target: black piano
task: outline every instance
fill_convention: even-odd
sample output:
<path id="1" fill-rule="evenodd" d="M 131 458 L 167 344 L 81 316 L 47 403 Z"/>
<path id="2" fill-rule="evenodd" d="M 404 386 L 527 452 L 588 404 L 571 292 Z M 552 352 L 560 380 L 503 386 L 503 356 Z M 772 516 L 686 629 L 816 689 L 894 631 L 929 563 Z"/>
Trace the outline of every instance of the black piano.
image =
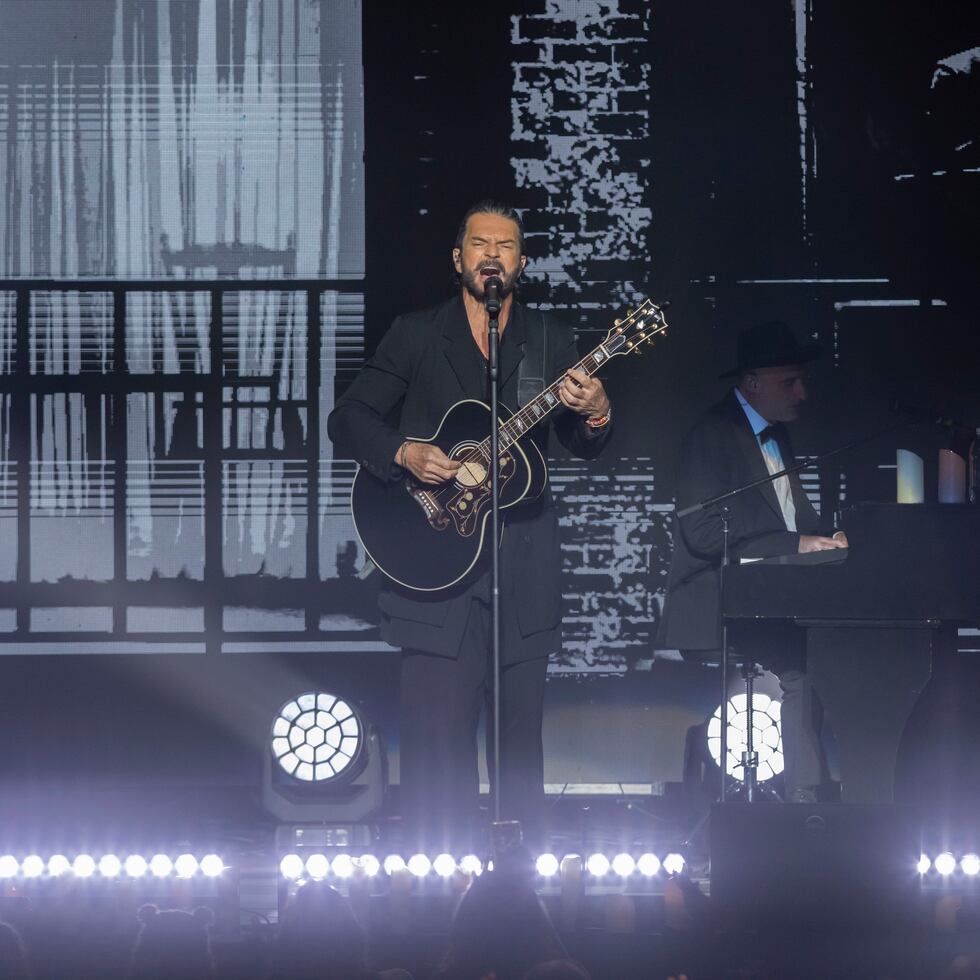
<path id="1" fill-rule="evenodd" d="M 980 505 L 860 504 L 843 513 L 841 523 L 849 538 L 850 550 L 779 558 L 731 566 L 726 570 L 723 608 L 726 618 L 791 620 L 807 631 L 807 668 L 839 745 L 842 802 L 892 802 L 899 742 L 916 699 L 930 678 L 933 650 L 961 626 L 980 626 Z"/>

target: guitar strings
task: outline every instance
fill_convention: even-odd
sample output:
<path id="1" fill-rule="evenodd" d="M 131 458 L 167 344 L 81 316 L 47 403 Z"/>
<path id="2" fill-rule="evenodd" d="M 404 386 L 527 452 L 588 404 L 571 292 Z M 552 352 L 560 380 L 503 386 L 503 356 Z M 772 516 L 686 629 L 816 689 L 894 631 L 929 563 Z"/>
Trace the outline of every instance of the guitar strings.
<path id="1" fill-rule="evenodd" d="M 502 447 L 505 451 L 552 411 L 557 405 L 550 405 L 542 415 L 531 418 L 531 408 L 543 399 L 547 393 L 556 394 L 564 379 L 563 377 L 556 380 L 499 427 L 502 434 L 511 441 Z M 470 454 L 460 459 L 461 467 L 466 469 L 471 478 L 476 475 L 469 466 L 479 459 L 488 476 L 490 472 L 490 437 L 488 436 L 479 443 Z M 574 366 L 574 370 L 582 370 L 591 377 L 610 355 L 603 342 L 598 347 Z M 426 491 L 432 497 L 441 502 L 445 495 L 458 493 L 455 483 L 447 482 Z M 659 327 L 650 333 L 650 338 L 666 329 L 666 324 L 661 324 L 659 309 L 652 318 Z M 600 362 L 595 355 L 601 348 L 605 356 Z M 512 428 L 517 421 L 524 423 L 516 433 Z M 612 340 L 625 341 L 626 337 L 622 334 Z M 637 314 L 647 306 L 645 302 Z"/>
<path id="2" fill-rule="evenodd" d="M 532 421 L 530 414 L 530 407 L 538 402 L 549 392 L 555 394 L 564 379 L 558 379 L 546 388 L 543 392 L 513 415 L 500 428 L 502 434 L 510 438 L 510 442 L 503 447 L 505 451 L 530 429 L 527 423 Z M 460 458 L 461 468 L 466 468 L 469 475 L 474 475 L 468 465 L 479 460 L 489 476 L 490 466 L 489 436 L 481 441 L 468 455 Z M 584 370 L 591 376 L 599 367 L 593 352 L 573 367 L 577 370 Z M 445 494 L 454 494 L 458 491 L 454 484 L 447 482 L 428 493 L 441 502 Z M 520 431 L 513 431 L 512 425 L 519 420 L 526 424 Z M 535 424 L 552 411 L 555 406 L 551 406 L 544 414 L 533 420 Z M 590 360 L 593 364 L 591 370 L 585 366 Z"/>

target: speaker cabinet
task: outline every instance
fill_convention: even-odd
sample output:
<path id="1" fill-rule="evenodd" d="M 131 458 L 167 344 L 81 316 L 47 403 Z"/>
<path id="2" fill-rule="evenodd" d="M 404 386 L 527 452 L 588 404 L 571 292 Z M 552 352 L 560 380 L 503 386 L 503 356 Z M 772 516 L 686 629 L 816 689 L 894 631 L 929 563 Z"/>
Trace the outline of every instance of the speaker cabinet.
<path id="1" fill-rule="evenodd" d="M 713 806 L 710 820 L 711 858 L 711 897 L 721 925 L 755 928 L 777 925 L 783 928 L 836 928 L 874 924 L 897 925 L 914 915 L 921 881 L 916 867 L 921 853 L 920 819 L 914 810 L 890 804 L 793 804 L 732 802 Z"/>

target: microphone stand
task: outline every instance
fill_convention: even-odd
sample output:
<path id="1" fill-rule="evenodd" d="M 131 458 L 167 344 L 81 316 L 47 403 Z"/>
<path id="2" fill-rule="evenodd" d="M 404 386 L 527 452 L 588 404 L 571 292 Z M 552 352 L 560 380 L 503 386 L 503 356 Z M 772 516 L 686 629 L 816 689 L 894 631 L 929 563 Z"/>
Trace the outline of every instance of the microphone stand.
<path id="1" fill-rule="evenodd" d="M 491 776 L 494 824 L 499 824 L 502 818 L 501 803 L 501 675 L 502 671 L 500 639 L 500 520 L 499 475 L 500 471 L 499 452 L 499 408 L 498 399 L 499 377 L 499 315 L 501 307 L 500 291 L 502 283 L 493 276 L 485 285 L 485 301 L 488 314 L 488 372 L 490 392 L 490 457 L 488 470 L 491 492 L 491 532 L 492 536 L 491 595 L 490 619 L 491 623 L 492 735 L 493 760 Z"/>
<path id="2" fill-rule="evenodd" d="M 910 426 L 917 419 L 903 419 L 852 442 L 713 496 L 674 513 L 677 520 L 706 509 L 716 509 L 722 524 L 722 555 L 719 571 L 719 590 L 723 601 L 726 569 L 730 562 L 730 516 L 728 501 L 756 487 L 794 473 L 869 443 L 890 432 Z M 727 784 L 728 714 L 728 678 L 730 654 L 727 618 L 722 614 L 721 688 L 721 712 L 720 759 L 721 781 L 720 803 L 728 802 Z M 751 680 L 754 676 L 754 664 L 746 667 L 747 703 L 747 720 L 746 749 L 741 755 L 747 802 L 754 802 L 757 785 L 756 774 L 758 755 L 754 749 L 752 727 L 752 687 Z"/>

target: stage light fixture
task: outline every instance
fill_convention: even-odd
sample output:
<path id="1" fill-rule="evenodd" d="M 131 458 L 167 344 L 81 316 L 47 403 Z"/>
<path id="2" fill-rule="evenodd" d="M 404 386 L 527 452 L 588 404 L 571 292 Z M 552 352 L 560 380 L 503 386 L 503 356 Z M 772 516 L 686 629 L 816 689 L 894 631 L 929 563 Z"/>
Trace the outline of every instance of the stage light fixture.
<path id="1" fill-rule="evenodd" d="M 200 861 L 200 870 L 203 875 L 208 878 L 216 878 L 223 874 L 226 867 L 222 858 L 216 854 L 210 853 L 203 856 Z"/>
<path id="2" fill-rule="evenodd" d="M 113 878 L 119 875 L 122 869 L 122 864 L 120 860 L 116 855 L 110 854 L 106 854 L 98 861 L 98 870 L 101 875 L 106 878 Z"/>
<path id="3" fill-rule="evenodd" d="M 0 856 L 0 878 L 11 878 L 17 876 L 20 869 L 20 864 L 14 856 L 9 854 Z"/>
<path id="4" fill-rule="evenodd" d="M 362 726 L 352 706 L 347 702 L 328 693 L 307 692 L 281 706 L 272 728 L 272 751 L 280 767 L 289 775 L 306 782 L 324 782 L 335 778 L 354 763 L 360 752 L 362 740 Z"/>
<path id="5" fill-rule="evenodd" d="M 756 691 L 753 696 L 753 746 L 758 755 L 757 779 L 762 783 L 783 772 L 784 764 L 781 734 L 781 703 L 764 693 Z M 745 777 L 742 768 L 742 754 L 746 747 L 747 715 L 747 696 L 739 692 L 728 699 L 728 750 L 727 774 L 741 780 Z M 708 724 L 707 737 L 709 752 L 716 765 L 720 765 L 721 721 L 721 707 L 718 706 Z"/>
<path id="6" fill-rule="evenodd" d="M 47 864 L 47 868 L 49 876 L 54 877 L 60 877 L 71 870 L 71 863 L 65 855 L 57 854 L 50 857 Z"/>
<path id="7" fill-rule="evenodd" d="M 646 877 L 651 877 L 655 876 L 659 873 L 661 866 L 660 860 L 655 854 L 647 852 L 641 855 L 637 860 L 637 870 Z"/>
<path id="8" fill-rule="evenodd" d="M 356 859 L 355 865 L 360 868 L 364 875 L 370 878 L 376 877 L 382 868 L 377 857 L 372 854 L 365 854 Z"/>
<path id="9" fill-rule="evenodd" d="M 610 866 L 609 860 L 604 854 L 598 853 L 594 853 L 587 858 L 586 868 L 589 874 L 597 878 L 605 876 L 609 872 Z"/>
<path id="10" fill-rule="evenodd" d="M 394 854 L 390 854 L 384 859 L 383 868 L 386 874 L 392 875 L 405 870 L 406 864 L 404 860 L 400 855 Z"/>
<path id="11" fill-rule="evenodd" d="M 21 874 L 26 878 L 35 878 L 39 877 L 44 873 L 45 867 L 45 863 L 39 855 L 33 854 L 26 856 L 21 865 Z"/>
<path id="12" fill-rule="evenodd" d="M 418 853 L 410 857 L 407 863 L 407 867 L 410 873 L 416 877 L 421 878 L 426 877 L 432 869 L 432 864 L 428 857 L 424 854 Z"/>
<path id="13" fill-rule="evenodd" d="M 631 876 L 636 869 L 636 862 L 630 854 L 626 853 L 619 853 L 612 858 L 611 866 L 613 871 L 617 876 L 625 878 Z"/>
<path id="14" fill-rule="evenodd" d="M 980 873 L 980 856 L 974 853 L 968 853 L 961 858 L 960 867 L 964 874 L 970 876 L 974 876 Z"/>
<path id="15" fill-rule="evenodd" d="M 449 853 L 441 853 L 433 860 L 432 867 L 436 874 L 444 878 L 449 878 L 455 873 L 457 866 L 455 859 Z"/>
<path id="16" fill-rule="evenodd" d="M 140 855 L 133 854 L 128 856 L 123 863 L 124 870 L 126 875 L 131 878 L 139 878 L 145 875 L 148 869 L 148 864 L 144 857 Z"/>
<path id="17" fill-rule="evenodd" d="M 352 698 L 322 691 L 306 691 L 283 703 L 272 720 L 263 761 L 262 802 L 267 811 L 284 825 L 360 824 L 360 835 L 345 842 L 365 847 L 371 840 L 367 819 L 383 806 L 388 783 L 387 757 L 380 731 L 360 715 Z"/>
<path id="18" fill-rule="evenodd" d="M 331 869 L 334 875 L 341 879 L 346 879 L 352 876 L 354 872 L 354 862 L 349 854 L 342 853 L 335 856 L 331 864 Z"/>
<path id="19" fill-rule="evenodd" d="M 289 880 L 296 880 L 302 876 L 304 869 L 304 861 L 298 854 L 288 854 L 283 857 L 280 863 L 280 870 L 283 876 Z"/>
<path id="20" fill-rule="evenodd" d="M 312 878 L 319 880 L 325 879 L 329 872 L 330 867 L 328 858 L 323 854 L 311 854 L 307 859 L 305 867 L 308 875 Z"/>
<path id="21" fill-rule="evenodd" d="M 75 876 L 79 878 L 87 878 L 91 876 L 95 873 L 97 866 L 93 856 L 86 854 L 79 854 L 74 860 L 72 864 L 72 869 Z"/>
<path id="22" fill-rule="evenodd" d="M 197 872 L 199 868 L 199 863 L 194 855 L 187 853 L 183 853 L 174 860 L 174 869 L 177 877 L 185 879 L 193 877 Z"/>
<path id="23" fill-rule="evenodd" d="M 675 852 L 667 855 L 663 861 L 663 867 L 664 871 L 671 875 L 677 875 L 683 873 L 686 863 L 682 855 Z"/>
<path id="24" fill-rule="evenodd" d="M 542 877 L 548 878 L 557 875 L 560 869 L 560 864 L 556 855 L 550 853 L 546 853 L 539 856 L 536 861 L 536 872 Z"/>
<path id="25" fill-rule="evenodd" d="M 925 854 L 921 854 L 917 866 L 918 874 L 923 875 L 928 873 L 932 866 L 932 863 L 929 857 Z"/>
<path id="26" fill-rule="evenodd" d="M 173 862 L 167 855 L 159 853 L 151 857 L 149 864 L 149 870 L 153 876 L 160 878 L 164 878 L 170 875 L 173 870 Z"/>
<path id="27" fill-rule="evenodd" d="M 476 855 L 468 854 L 461 858 L 459 864 L 459 868 L 463 873 L 473 877 L 477 877 L 481 875 L 483 870 L 483 865 L 481 860 Z"/>
<path id="28" fill-rule="evenodd" d="M 935 870 L 941 875 L 945 877 L 950 875 L 956 870 L 956 861 L 954 856 L 948 852 L 943 852 L 936 856 L 934 863 Z"/>

